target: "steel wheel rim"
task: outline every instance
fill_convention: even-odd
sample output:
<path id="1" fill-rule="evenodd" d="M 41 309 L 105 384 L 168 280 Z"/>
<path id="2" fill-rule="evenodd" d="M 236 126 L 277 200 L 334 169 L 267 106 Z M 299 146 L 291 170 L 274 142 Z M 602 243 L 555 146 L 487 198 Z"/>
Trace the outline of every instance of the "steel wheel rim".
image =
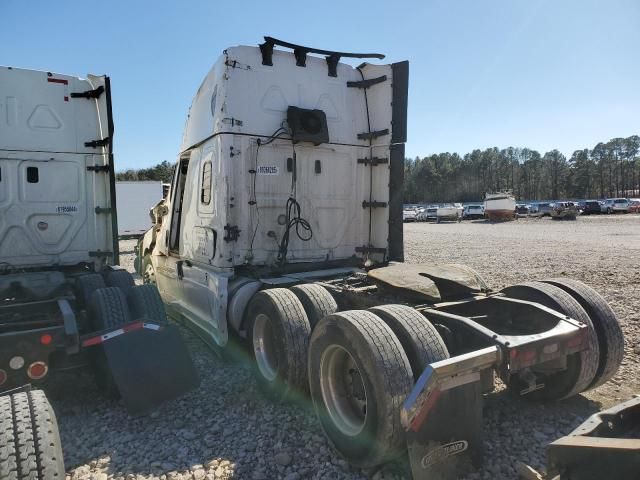
<path id="1" fill-rule="evenodd" d="M 275 380 L 278 374 L 278 358 L 276 352 L 276 343 L 271 321 L 267 315 L 261 313 L 256 316 L 253 329 L 253 342 L 254 354 L 258 368 L 261 374 L 269 381 Z"/>
<path id="2" fill-rule="evenodd" d="M 364 428 L 367 417 L 367 406 L 366 391 L 361 374 L 351 354 L 341 346 L 331 345 L 322 355 L 320 363 L 320 385 L 323 401 L 329 416 L 335 425 L 343 434 L 353 437 L 361 433 Z"/>

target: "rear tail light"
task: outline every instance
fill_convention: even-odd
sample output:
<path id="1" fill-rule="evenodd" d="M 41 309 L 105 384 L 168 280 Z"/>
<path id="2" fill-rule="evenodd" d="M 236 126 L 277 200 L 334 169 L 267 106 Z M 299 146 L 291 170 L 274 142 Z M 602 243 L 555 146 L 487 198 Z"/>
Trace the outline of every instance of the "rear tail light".
<path id="1" fill-rule="evenodd" d="M 6 382 L 7 378 L 7 374 L 5 370 L 0 369 L 0 386 L 4 384 Z"/>
<path id="2" fill-rule="evenodd" d="M 29 366 L 27 370 L 27 374 L 30 378 L 34 380 L 38 380 L 44 377 L 48 372 L 48 367 L 45 362 L 38 361 L 33 363 Z"/>
<path id="3" fill-rule="evenodd" d="M 52 340 L 52 336 L 49 334 L 44 334 L 40 337 L 40 341 L 42 345 L 48 345 L 50 344 Z"/>

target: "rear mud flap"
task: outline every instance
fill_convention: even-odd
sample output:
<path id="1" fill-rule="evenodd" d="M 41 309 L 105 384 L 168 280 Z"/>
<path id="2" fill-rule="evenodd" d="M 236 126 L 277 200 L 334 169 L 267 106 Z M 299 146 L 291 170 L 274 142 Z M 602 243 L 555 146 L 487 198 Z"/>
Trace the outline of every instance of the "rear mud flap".
<path id="1" fill-rule="evenodd" d="M 420 377 L 411 393 L 407 398 L 401 412 L 402 423 L 406 430 L 409 459 L 414 480 L 453 480 L 471 471 L 482 463 L 483 447 L 482 388 L 480 380 L 482 371 L 495 365 L 500 360 L 500 353 L 497 347 L 490 347 L 437 362 L 428 366 Z"/>
<path id="2" fill-rule="evenodd" d="M 145 414 L 164 402 L 174 399 L 199 386 L 200 381 L 187 347 L 177 327 L 168 325 L 158 329 L 142 328 L 111 338 L 103 344 L 104 350 L 109 368 L 120 393 L 124 404 L 128 411 L 133 414 Z"/>
<path id="3" fill-rule="evenodd" d="M 413 480 L 456 479 L 478 467 L 482 461 L 482 401 L 480 381 L 475 382 L 446 391 L 441 393 L 436 404 L 417 431 L 409 430 L 407 434 L 408 451 Z"/>

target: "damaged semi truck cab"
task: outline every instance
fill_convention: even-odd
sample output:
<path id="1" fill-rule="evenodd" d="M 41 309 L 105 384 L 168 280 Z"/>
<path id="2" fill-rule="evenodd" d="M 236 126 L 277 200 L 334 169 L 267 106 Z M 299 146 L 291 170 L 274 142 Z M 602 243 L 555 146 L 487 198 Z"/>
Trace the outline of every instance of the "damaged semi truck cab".
<path id="1" fill-rule="evenodd" d="M 159 228 L 143 241 L 141 255 L 153 251 L 153 263 L 158 286 L 165 300 L 199 325 L 219 346 L 227 342 L 227 318 L 234 329 L 241 329 L 242 311 L 227 312 L 229 294 L 253 277 L 271 272 L 360 265 L 367 260 L 373 265 L 402 257 L 401 185 L 403 172 L 408 70 L 408 62 L 386 65 L 363 64 L 360 68 L 311 56 L 292 63 L 290 53 L 272 50 L 267 61 L 258 47 L 228 48 L 203 81 L 190 108 L 165 215 Z"/>
<path id="2" fill-rule="evenodd" d="M 215 348 L 227 347 L 232 338 L 248 342 L 259 386 L 276 401 L 308 394 L 331 444 L 352 464 L 369 467 L 390 461 L 408 450 L 414 478 L 452 478 L 482 458 L 482 393 L 492 390 L 495 371 L 514 393 L 538 400 L 555 400 L 572 396 L 609 380 L 621 361 L 622 334 L 615 317 L 601 297 L 587 286 L 564 279 L 529 282 L 493 293 L 478 273 L 463 265 L 416 265 L 403 263 L 402 192 L 407 111 L 408 63 L 372 64 L 384 56 L 319 50 L 266 37 L 261 46 L 228 48 L 203 80 L 190 109 L 169 197 L 151 211 L 156 223 L 138 243 L 136 265 L 146 282 L 157 284 L 165 304 Z M 340 60 L 365 59 L 357 68 Z"/>

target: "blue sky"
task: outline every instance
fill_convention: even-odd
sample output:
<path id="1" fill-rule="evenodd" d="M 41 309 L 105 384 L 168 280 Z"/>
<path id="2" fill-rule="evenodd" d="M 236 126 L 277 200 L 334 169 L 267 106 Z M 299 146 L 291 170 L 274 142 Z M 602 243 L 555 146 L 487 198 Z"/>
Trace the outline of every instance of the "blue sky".
<path id="1" fill-rule="evenodd" d="M 0 64 L 73 74 L 104 73 L 111 75 L 114 98 L 116 169 L 140 168 L 176 157 L 189 104 L 206 72 L 226 46 L 242 44 L 255 45 L 266 35 L 321 48 L 351 51 L 380 51 L 391 61 L 409 59 L 411 66 L 407 155 L 411 157 L 446 151 L 464 154 L 474 148 L 524 146 L 544 151 L 556 148 L 566 154 L 614 137 L 640 134 L 640 2 L 636 0 L 462 0 L 273 2 L 157 1 L 112 0 L 93 4 L 71 0 L 60 2 L 0 0 Z"/>

